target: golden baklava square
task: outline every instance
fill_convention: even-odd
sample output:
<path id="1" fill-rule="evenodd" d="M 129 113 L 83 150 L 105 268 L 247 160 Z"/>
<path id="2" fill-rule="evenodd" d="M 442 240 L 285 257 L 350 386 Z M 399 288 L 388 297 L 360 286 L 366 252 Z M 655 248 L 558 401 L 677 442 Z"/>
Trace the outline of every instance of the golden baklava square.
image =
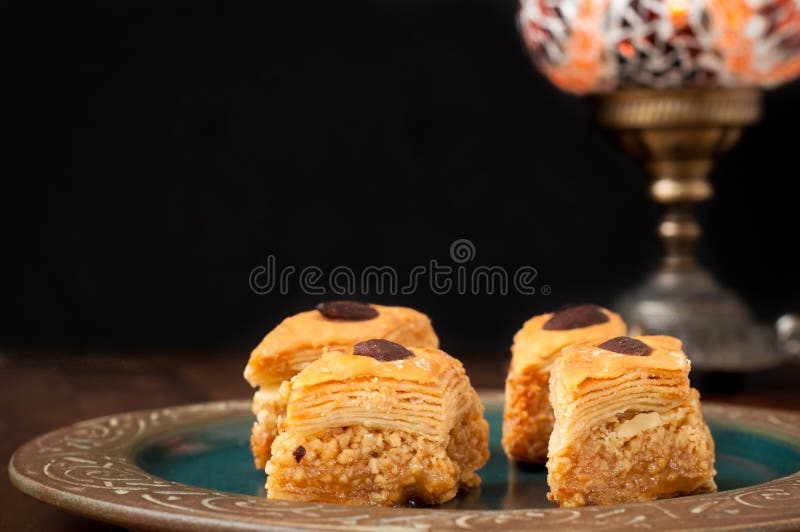
<path id="1" fill-rule="evenodd" d="M 714 442 L 700 410 L 699 394 L 689 383 L 690 363 L 679 340 L 665 336 L 621 336 L 601 342 L 590 341 L 565 348 L 551 369 L 550 389 L 555 421 L 549 444 L 548 467 L 549 500 L 567 507 L 646 501 L 680 495 L 715 491 Z"/>
<path id="2" fill-rule="evenodd" d="M 355 344 L 353 349 L 342 351 L 331 350 L 283 385 L 281 392 L 287 404 L 286 416 L 281 419 L 267 467 L 267 498 L 369 505 L 439 504 L 451 499 L 460 491 L 479 486 L 480 480 L 476 472 L 488 459 L 488 425 L 483 416 L 483 406 L 459 361 L 438 349 L 401 346 L 381 338 Z"/>
<path id="3" fill-rule="evenodd" d="M 244 373 L 245 378 L 252 386 L 257 388 L 253 398 L 253 412 L 256 416 L 251 435 L 251 446 L 255 467 L 263 470 L 270 455 L 270 449 L 277 432 L 277 421 L 286 412 L 286 402 L 279 392 L 280 385 L 319 358 L 325 348 L 352 349 L 353 345 L 364 340 L 374 338 L 386 339 L 404 344 L 426 347 L 438 347 L 438 340 L 428 316 L 410 308 L 375 305 L 352 301 L 330 301 L 321 304 L 314 310 L 303 312 L 285 319 L 264 337 L 260 344 L 252 351 Z"/>

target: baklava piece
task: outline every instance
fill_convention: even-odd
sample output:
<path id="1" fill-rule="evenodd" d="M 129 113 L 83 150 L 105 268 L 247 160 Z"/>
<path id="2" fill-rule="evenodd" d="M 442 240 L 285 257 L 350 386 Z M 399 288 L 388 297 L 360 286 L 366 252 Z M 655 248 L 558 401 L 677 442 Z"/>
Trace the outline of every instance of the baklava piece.
<path id="1" fill-rule="evenodd" d="M 481 483 L 476 471 L 488 460 L 488 425 L 483 416 L 483 406 L 459 361 L 438 349 L 406 347 L 384 340 L 376 339 L 360 343 L 347 352 L 329 351 L 280 388 L 288 403 L 286 416 L 279 422 L 279 433 L 272 446 L 272 455 L 267 465 L 267 497 L 273 499 L 371 505 L 438 504 L 452 499 L 460 489 L 474 488 Z"/>
<path id="2" fill-rule="evenodd" d="M 574 343 L 599 338 L 605 339 L 616 336 L 626 334 L 626 325 L 617 314 L 595 305 L 580 305 L 570 307 L 557 312 L 536 316 L 527 321 L 515 336 L 512 348 L 512 358 L 505 386 L 505 404 L 502 431 L 502 445 L 508 457 L 515 461 L 544 463 L 547 458 L 548 443 L 553 424 L 553 412 L 548 398 L 550 366 L 564 347 Z"/>
<path id="3" fill-rule="evenodd" d="M 278 394 L 281 383 L 291 378 L 308 365 L 319 358 L 326 347 L 338 349 L 352 349 L 353 345 L 361 341 L 372 338 L 386 339 L 408 345 L 438 348 L 438 339 L 427 316 L 410 308 L 382 306 L 350 301 L 332 301 L 320 304 L 315 310 L 300 313 L 286 319 L 270 332 L 252 352 L 244 374 L 245 378 L 253 387 L 257 387 L 253 400 L 253 413 L 258 417 L 252 428 L 251 446 L 255 467 L 263 469 L 270 455 L 270 447 L 277 433 L 277 420 L 286 410 L 285 400 Z"/>
<path id="4" fill-rule="evenodd" d="M 680 495 L 715 491 L 714 442 L 701 414 L 698 392 L 689 385 L 690 364 L 677 339 L 665 336 L 641 336 L 633 338 L 622 336 L 602 342 L 588 342 L 566 348 L 553 365 L 550 384 L 555 421 L 549 447 L 548 471 L 549 499 L 565 507 L 647 501 Z"/>

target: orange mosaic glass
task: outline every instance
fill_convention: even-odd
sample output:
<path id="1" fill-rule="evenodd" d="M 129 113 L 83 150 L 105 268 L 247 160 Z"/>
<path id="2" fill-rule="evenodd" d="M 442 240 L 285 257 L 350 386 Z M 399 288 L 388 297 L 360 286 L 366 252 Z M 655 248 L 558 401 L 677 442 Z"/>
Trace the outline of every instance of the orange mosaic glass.
<path id="1" fill-rule="evenodd" d="M 800 76 L 800 0 L 520 0 L 519 25 L 523 38 L 537 65 L 554 84 L 567 91 L 578 93 L 604 92 L 627 87 L 671 88 L 693 86 L 772 86 Z"/>

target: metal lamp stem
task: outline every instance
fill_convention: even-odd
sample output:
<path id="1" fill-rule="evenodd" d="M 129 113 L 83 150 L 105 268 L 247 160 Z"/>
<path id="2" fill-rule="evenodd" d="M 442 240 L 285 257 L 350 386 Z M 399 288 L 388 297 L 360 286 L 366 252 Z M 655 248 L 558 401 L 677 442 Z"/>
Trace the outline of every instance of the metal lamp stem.
<path id="1" fill-rule="evenodd" d="M 761 112 L 760 90 L 747 89 L 726 89 L 622 90 L 595 98 L 598 122 L 616 133 L 626 151 L 643 161 L 652 178 L 649 189 L 651 198 L 665 208 L 657 231 L 666 251 L 661 265 L 640 287 L 622 297 L 618 306 L 636 333 L 674 334 L 684 340 L 696 366 L 704 368 L 740 371 L 771 365 L 778 359 L 770 331 L 755 323 L 748 308 L 737 295 L 725 289 L 696 261 L 694 251 L 703 230 L 695 217 L 695 207 L 713 197 L 713 189 L 708 179 L 715 158 L 730 148 L 738 139 L 743 128 L 757 121 Z"/>

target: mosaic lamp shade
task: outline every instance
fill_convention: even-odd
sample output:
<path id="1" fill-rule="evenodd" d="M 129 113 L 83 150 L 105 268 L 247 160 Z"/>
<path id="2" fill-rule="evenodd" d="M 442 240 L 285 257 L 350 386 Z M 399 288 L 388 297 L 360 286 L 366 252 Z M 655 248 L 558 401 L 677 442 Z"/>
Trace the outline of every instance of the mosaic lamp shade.
<path id="1" fill-rule="evenodd" d="M 693 87 L 710 88 L 772 87 L 800 75 L 800 0 L 520 0 L 519 25 L 525 43 L 540 70 L 559 88 L 574 93 L 604 93 L 627 88 L 671 89 Z"/>
<path id="2" fill-rule="evenodd" d="M 695 367 L 712 370 L 749 371 L 779 364 L 784 355 L 775 348 L 774 330 L 756 320 L 746 301 L 724 286 L 696 260 L 694 249 L 703 231 L 693 209 L 714 196 L 709 176 L 714 160 L 733 146 L 745 128 L 761 118 L 761 91 L 800 76 L 800 0 L 519 0 L 518 22 L 521 35 L 537 67 L 558 87 L 569 92 L 588 95 L 598 123 L 616 134 L 623 149 L 643 162 L 650 177 L 649 196 L 663 207 L 657 233 L 665 249 L 661 264 L 637 286 L 622 294 L 615 306 L 637 334 L 666 334 L 682 338 Z"/>

